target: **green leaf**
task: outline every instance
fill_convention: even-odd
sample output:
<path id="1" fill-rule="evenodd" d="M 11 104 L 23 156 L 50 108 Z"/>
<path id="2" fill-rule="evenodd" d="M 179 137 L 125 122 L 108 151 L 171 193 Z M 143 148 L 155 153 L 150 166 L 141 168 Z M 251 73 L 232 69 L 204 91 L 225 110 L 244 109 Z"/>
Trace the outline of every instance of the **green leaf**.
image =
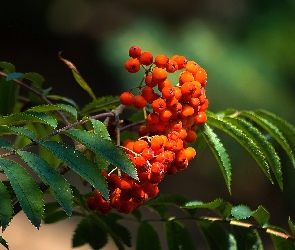
<path id="1" fill-rule="evenodd" d="M 226 151 L 226 150 L 218 137 L 213 131 L 209 125 L 205 124 L 204 127 L 204 137 L 213 153 L 219 165 L 225 181 L 228 189 L 230 194 L 231 192 L 231 165 L 229 157 Z"/>
<path id="2" fill-rule="evenodd" d="M 255 160 L 264 172 L 270 181 L 273 183 L 269 170 L 269 165 L 267 161 L 265 156 L 261 150 L 254 142 L 251 138 L 247 137 L 244 132 L 235 126 L 225 121 L 221 120 L 218 119 L 212 116 L 208 116 L 207 123 L 208 124 L 213 126 L 223 131 L 228 134 L 241 144 L 251 155 Z"/>
<path id="3" fill-rule="evenodd" d="M 63 96 L 55 95 L 46 95 L 47 98 L 53 100 L 58 101 L 62 101 L 67 103 L 71 105 L 77 109 L 78 111 L 79 107 L 75 101 L 69 98 Z"/>
<path id="4" fill-rule="evenodd" d="M 19 91 L 19 86 L 16 82 L 12 81 L 7 81 L 5 77 L 4 76 L 0 76 L 0 115 L 8 115 L 12 113 L 16 104 Z M 1 68 L 1 63 L 0 66 Z"/>
<path id="5" fill-rule="evenodd" d="M 295 226 L 290 217 L 288 219 L 288 224 L 291 231 L 294 236 L 295 234 Z"/>
<path id="6" fill-rule="evenodd" d="M 278 127 L 278 128 L 285 136 L 287 140 L 289 140 L 295 147 L 295 127 L 291 124 L 285 120 L 268 111 L 264 110 L 258 110 L 254 112 L 260 117 L 264 118 L 265 119 L 271 123 Z"/>
<path id="7" fill-rule="evenodd" d="M 94 220 L 97 220 L 97 222 L 103 229 L 106 232 L 110 235 L 117 246 L 118 249 L 124 249 L 124 244 L 129 247 L 131 247 L 131 239 L 130 232 L 123 226 L 117 222 L 118 219 L 122 219 L 122 216 L 112 213 L 106 214 L 108 215 L 104 215 L 97 213 L 93 215 L 95 216 Z"/>
<path id="8" fill-rule="evenodd" d="M 69 215 L 68 217 L 63 211 L 56 211 L 54 212 L 53 212 L 44 216 L 43 220 L 45 224 L 51 224 L 67 219 L 69 219 Z M 72 216 L 76 215 L 77 216 L 82 216 L 82 214 L 77 212 L 73 211 L 71 215 Z"/>
<path id="9" fill-rule="evenodd" d="M 136 248 L 138 250 L 149 250 L 153 249 L 154 250 L 162 250 L 159 238 L 157 233 L 153 226 L 151 226 L 148 222 L 144 221 L 139 224 L 137 235 Z"/>
<path id="10" fill-rule="evenodd" d="M 31 130 L 25 127 L 17 126 L 10 126 L 9 129 L 19 135 L 25 136 L 26 137 L 30 139 L 31 140 L 35 140 L 36 138 L 36 134 Z"/>
<path id="11" fill-rule="evenodd" d="M 17 113 L 19 114 L 14 114 L 7 116 L 0 117 L 0 125 L 12 125 L 24 123 L 29 122 L 37 122 L 46 124 L 52 126 L 54 129 L 57 125 L 57 121 L 52 116 L 44 114 L 45 113 L 32 112 L 26 111 L 28 112 Z"/>
<path id="12" fill-rule="evenodd" d="M 0 181 L 0 215 L 2 231 L 4 231 L 9 224 L 12 218 L 13 212 L 13 208 L 11 200 L 5 185 L 4 185 L 2 181 Z"/>
<path id="13" fill-rule="evenodd" d="M 5 248 L 9 250 L 9 247 L 7 243 L 1 235 L 0 237 L 0 244 L 5 247 Z"/>
<path id="14" fill-rule="evenodd" d="M 94 100 L 85 106 L 81 109 L 81 115 L 82 115 L 99 112 L 104 111 L 110 111 L 115 108 L 120 104 L 119 97 L 117 96 L 104 96 Z"/>
<path id="15" fill-rule="evenodd" d="M 14 147 L 12 143 L 6 140 L 0 138 L 0 148 L 3 148 L 9 150 L 14 150 Z"/>
<path id="16" fill-rule="evenodd" d="M 44 77 L 41 75 L 35 72 L 30 72 L 23 74 L 21 77 L 21 79 L 26 79 L 32 82 L 32 85 L 37 89 L 41 89 L 42 85 L 45 81 Z"/>
<path id="17" fill-rule="evenodd" d="M 28 218 L 35 227 L 39 228 L 44 208 L 44 204 L 42 196 L 42 193 L 39 188 L 37 184 L 22 166 L 17 163 L 13 161 L 8 159 L 0 158 L 0 165 L 4 171 L 4 172 L 9 180 L 19 202 L 24 212 Z"/>
<path id="18" fill-rule="evenodd" d="M 181 222 L 174 220 L 169 220 L 165 223 L 166 237 L 167 241 L 169 250 L 180 250 L 178 249 L 187 250 L 191 250 L 196 249 L 196 247 L 188 231 Z"/>
<path id="19" fill-rule="evenodd" d="M 92 249 L 97 250 L 102 248 L 107 244 L 108 240 L 108 238 L 106 232 L 97 222 L 93 217 L 92 214 L 81 221 L 78 225 L 74 232 L 74 234 L 72 240 L 72 247 L 78 247 L 88 243 L 92 248 Z"/>
<path id="20" fill-rule="evenodd" d="M 257 222 L 260 226 L 262 226 L 266 224 L 269 220 L 270 216 L 269 212 L 262 206 L 259 206 L 254 212 L 253 210 L 252 216 Z"/>
<path id="21" fill-rule="evenodd" d="M 251 138 L 254 142 L 260 149 L 265 156 L 272 170 L 281 190 L 283 189 L 282 174 L 282 168 L 281 164 L 280 159 L 275 149 L 271 143 L 267 141 L 267 138 L 256 128 L 250 123 L 240 118 L 225 118 L 226 121 L 229 122 L 244 132 L 247 137 Z M 265 173 L 266 169 L 262 169 Z"/>
<path id="22" fill-rule="evenodd" d="M 231 250 L 237 249 L 236 242 L 232 235 L 217 223 L 212 222 L 203 220 L 205 221 L 199 221 L 198 224 L 201 229 L 204 236 L 205 236 L 206 240 L 210 247 L 210 249 L 218 250 L 222 250 L 226 249 Z"/>
<path id="23" fill-rule="evenodd" d="M 12 63 L 6 62 L 2 62 L 1 60 L 0 64 L 0 68 L 2 68 L 4 72 L 8 74 L 12 72 L 15 72 L 15 67 Z"/>
<path id="24" fill-rule="evenodd" d="M 270 134 L 281 146 L 287 154 L 289 157 L 294 167 L 295 167 L 295 158 L 291 148 L 285 137 L 276 125 L 263 118 L 260 117 L 253 112 L 249 111 L 242 111 L 241 114 L 242 115 L 250 119 L 258 124 Z"/>
<path id="25" fill-rule="evenodd" d="M 168 209 L 167 205 L 163 204 L 161 205 L 149 205 L 148 207 L 153 211 L 159 214 L 160 217 L 164 219 L 165 218 L 167 217 L 168 213 Z"/>
<path id="26" fill-rule="evenodd" d="M 231 214 L 232 205 L 227 202 L 223 201 L 222 199 L 218 198 L 211 202 L 205 203 L 201 201 L 190 201 L 185 204 L 184 208 L 191 209 L 205 208 L 209 209 L 213 211 L 223 218 L 225 219 L 226 218 Z"/>
<path id="27" fill-rule="evenodd" d="M 257 230 L 251 228 L 247 228 L 239 226 L 232 226 L 234 234 L 237 244 L 237 249 L 240 250 L 250 250 L 248 249 L 263 250 L 263 248 L 264 250 L 262 241 L 257 231 Z"/>
<path id="28" fill-rule="evenodd" d="M 99 135 L 84 130 L 72 129 L 65 132 L 65 133 L 81 143 L 94 152 L 101 155 L 112 164 L 120 169 L 136 180 L 138 180 L 137 174 L 134 166 L 130 160 L 127 155 L 121 148 L 117 146 L 111 141 L 107 139 L 104 139 Z"/>
<path id="29" fill-rule="evenodd" d="M 240 205 L 232 207 L 231 213 L 234 218 L 238 220 L 245 219 L 251 217 L 253 212 L 252 211 L 250 208 L 244 205 Z"/>
<path id="30" fill-rule="evenodd" d="M 140 221 L 142 217 L 142 215 L 139 209 L 135 209 L 130 213 L 139 221 Z"/>
<path id="31" fill-rule="evenodd" d="M 73 75 L 77 83 L 86 91 L 87 91 L 87 92 L 95 101 L 96 97 L 89 85 L 87 83 L 79 73 L 80 72 L 78 72 L 74 70 L 72 70 Z"/>
<path id="32" fill-rule="evenodd" d="M 39 112 L 46 112 L 60 110 L 64 111 L 70 114 L 76 118 L 77 118 L 77 109 L 72 106 L 64 104 L 49 104 L 47 105 L 43 105 L 35 106 L 31 108 L 30 108 L 26 111 Z"/>
<path id="33" fill-rule="evenodd" d="M 45 209 L 44 216 L 48 216 L 49 214 L 53 213 L 60 208 L 60 204 L 57 202 L 47 202 L 49 203 L 45 203 Z"/>
<path id="34" fill-rule="evenodd" d="M 195 149 L 197 153 L 196 157 L 199 157 L 203 151 L 207 146 L 208 145 L 206 140 L 205 139 L 203 128 L 204 126 L 202 128 L 198 127 L 196 133 L 197 131 L 197 137 L 198 139 L 194 141 L 196 142 L 190 143 L 190 146 L 194 148 Z"/>
<path id="35" fill-rule="evenodd" d="M 93 127 L 94 133 L 98 135 L 103 139 L 111 140 L 110 136 L 106 127 L 101 121 L 89 118 L 91 119 L 89 119 L 91 122 Z"/>
<path id="36" fill-rule="evenodd" d="M 22 151 L 18 150 L 17 152 L 20 157 L 36 172 L 43 182 L 47 184 L 51 187 L 52 193 L 53 195 L 62 207 L 68 216 L 71 216 L 72 213 L 73 197 L 70 186 L 66 179 L 61 175 L 51 166 L 42 158 L 40 156 L 30 152 Z"/>
<path id="37" fill-rule="evenodd" d="M 95 189 L 99 190 L 103 197 L 108 200 L 109 199 L 108 195 L 108 189 L 105 178 L 102 175 L 100 170 L 96 167 L 94 163 L 87 159 L 82 153 L 67 145 L 61 142 L 49 141 L 44 141 L 39 143 L 52 153 L 58 158 L 65 163 L 73 170 L 92 185 Z"/>

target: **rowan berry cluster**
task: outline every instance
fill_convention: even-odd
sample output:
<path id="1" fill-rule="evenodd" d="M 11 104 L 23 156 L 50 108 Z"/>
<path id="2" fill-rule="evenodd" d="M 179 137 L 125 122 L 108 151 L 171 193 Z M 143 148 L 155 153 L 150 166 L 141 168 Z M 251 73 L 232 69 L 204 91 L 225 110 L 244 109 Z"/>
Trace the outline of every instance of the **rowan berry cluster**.
<path id="1" fill-rule="evenodd" d="M 133 209 L 137 208 L 150 197 L 154 197 L 159 192 L 158 183 L 162 181 L 165 174 L 172 175 L 181 170 L 187 168 L 189 161 L 195 157 L 196 153 L 195 149 L 186 144 L 196 141 L 197 136 L 195 131 L 197 125 L 203 125 L 206 121 L 207 117 L 205 111 L 208 106 L 208 101 L 206 97 L 204 88 L 207 82 L 207 75 L 204 69 L 199 66 L 195 61 L 187 61 L 185 57 L 180 55 L 174 55 L 171 59 L 164 55 L 158 55 L 154 58 L 150 52 L 142 52 L 138 46 L 132 46 L 129 50 L 130 59 L 125 64 L 125 69 L 131 73 L 137 73 L 142 66 L 145 70 L 143 81 L 139 86 L 140 94 L 136 96 L 130 91 L 120 94 L 120 100 L 123 105 L 132 106 L 137 109 L 141 109 L 146 108 L 147 112 L 146 123 L 138 128 L 138 132 L 140 139 L 133 141 L 128 139 L 123 142 L 122 146 L 136 168 L 139 180 L 135 180 L 126 174 L 119 176 L 115 174 L 111 174 L 103 173 L 107 181 L 110 191 L 110 202 L 107 202 L 98 191 L 94 191 L 94 196 L 88 199 L 88 206 L 92 209 L 104 213 L 110 212 L 112 208 L 123 213 L 130 213 Z M 180 70 L 178 83 L 174 86 L 168 78 L 168 73 L 173 73 Z"/>

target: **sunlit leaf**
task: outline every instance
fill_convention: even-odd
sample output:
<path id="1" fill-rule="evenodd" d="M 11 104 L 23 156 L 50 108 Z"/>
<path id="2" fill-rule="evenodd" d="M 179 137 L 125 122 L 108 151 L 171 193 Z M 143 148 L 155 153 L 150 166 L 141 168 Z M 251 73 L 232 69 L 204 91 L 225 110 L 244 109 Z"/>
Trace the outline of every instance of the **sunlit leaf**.
<path id="1" fill-rule="evenodd" d="M 92 185 L 95 189 L 99 190 L 104 198 L 109 199 L 108 195 L 108 189 L 105 178 L 102 175 L 100 170 L 96 167 L 94 163 L 89 160 L 79 151 L 61 142 L 49 141 L 43 141 L 39 143 L 47 149 L 56 157 L 68 165 L 68 167 L 72 169 Z"/>
<path id="2" fill-rule="evenodd" d="M 64 104 L 51 104 L 47 105 L 43 105 L 35 106 L 31 108 L 30 108 L 26 111 L 40 112 L 44 112 L 60 110 L 64 111 L 70 114 L 76 118 L 77 118 L 77 109 L 72 106 Z"/>
<path id="3" fill-rule="evenodd" d="M 189 232 L 184 226 L 181 222 L 174 220 L 169 220 L 165 222 L 166 237 L 168 245 L 169 250 L 180 250 L 178 249 L 187 250 L 191 250 L 196 249 L 196 247 Z"/>
<path id="4" fill-rule="evenodd" d="M 72 129 L 65 132 L 65 133 L 81 143 L 94 152 L 101 155 L 111 163 L 135 179 L 138 179 L 136 171 L 134 166 L 130 160 L 127 155 L 121 148 L 117 146 L 111 141 L 107 139 L 103 139 L 100 135 L 83 130 Z"/>
<path id="5" fill-rule="evenodd" d="M 255 144 L 253 140 L 245 135 L 242 130 L 239 129 L 235 126 L 225 121 L 216 118 L 212 116 L 208 116 L 207 123 L 207 124 L 215 127 L 223 131 L 228 134 L 241 144 L 251 155 L 256 161 L 263 170 L 265 174 L 272 183 L 273 183 L 269 170 L 269 165 L 267 161 L 265 156 L 259 147 Z"/>
<path id="6" fill-rule="evenodd" d="M 261 118 L 258 114 L 257 116 L 254 112 L 248 111 L 244 111 L 240 114 L 252 120 L 258 124 L 270 134 L 281 146 L 287 154 L 289 157 L 294 167 L 295 167 L 295 158 L 291 148 L 285 137 L 276 125 L 263 118 Z"/>
<path id="7" fill-rule="evenodd" d="M 20 157 L 35 171 L 42 180 L 44 182 L 50 186 L 52 191 L 53 195 L 62 207 L 68 216 L 71 216 L 72 212 L 73 197 L 69 183 L 65 179 L 62 175 L 61 175 L 51 166 L 42 158 L 40 156 L 30 152 L 22 151 L 18 150 L 17 152 Z"/>
<path id="8" fill-rule="evenodd" d="M 149 249 L 157 250 L 159 249 L 160 250 L 162 249 L 161 246 L 158 234 L 157 233 L 153 226 L 148 223 L 149 222 L 144 221 L 139 224 L 137 234 L 136 249 L 139 250 L 151 250 Z"/>
<path id="9" fill-rule="evenodd" d="M 225 181 L 228 189 L 231 194 L 231 165 L 229 157 L 226 151 L 226 150 L 218 137 L 213 131 L 209 125 L 205 124 L 204 127 L 204 137 L 212 151 L 219 165 Z"/>
<path id="10" fill-rule="evenodd" d="M 2 231 L 4 231 L 10 222 L 12 218 L 13 212 L 13 208 L 10 196 L 9 195 L 5 185 L 0 180 L 0 215 Z"/>
<path id="11" fill-rule="evenodd" d="M 281 190 L 283 189 L 282 174 L 282 168 L 279 156 L 278 155 L 273 146 L 261 132 L 255 127 L 250 123 L 240 118 L 225 118 L 225 121 L 229 122 L 234 125 L 236 126 L 244 132 L 246 136 L 252 139 L 257 146 L 258 146 L 265 156 L 272 170 Z M 265 171 L 264 169 L 261 170 Z"/>
<path id="12" fill-rule="evenodd" d="M 245 219 L 251 217 L 253 212 L 252 211 L 250 208 L 244 205 L 240 205 L 232 207 L 231 213 L 234 218 L 238 220 Z"/>
<path id="13" fill-rule="evenodd" d="M 10 181 L 12 187 L 24 212 L 28 218 L 35 227 L 39 228 L 44 208 L 44 204 L 42 196 L 42 193 L 39 188 L 37 184 L 22 166 L 17 163 L 13 161 L 8 159 L 0 158 L 0 165 L 4 171 L 7 177 Z"/>
<path id="14" fill-rule="evenodd" d="M 260 205 L 254 212 L 253 210 L 252 216 L 259 224 L 261 226 L 265 225 L 269 220 L 270 216 L 269 212 L 262 206 Z"/>

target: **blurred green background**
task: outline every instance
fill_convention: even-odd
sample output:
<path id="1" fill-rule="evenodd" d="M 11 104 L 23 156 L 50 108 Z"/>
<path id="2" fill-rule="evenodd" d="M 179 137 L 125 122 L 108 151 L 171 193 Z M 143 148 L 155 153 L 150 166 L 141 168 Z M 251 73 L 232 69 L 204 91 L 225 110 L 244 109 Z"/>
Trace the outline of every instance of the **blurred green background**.
<path id="1" fill-rule="evenodd" d="M 134 86 L 139 82 L 140 76 L 127 74 L 122 66 L 128 57 L 128 48 L 133 45 L 139 45 L 143 50 L 158 54 L 174 55 L 181 54 L 196 62 L 206 69 L 208 76 L 207 93 L 210 103 L 209 109 L 215 112 L 230 107 L 238 109 L 267 109 L 295 124 L 294 106 L 295 56 L 295 1 L 255 0 L 190 1 L 162 0 L 139 1 L 61 0 L 35 1 L 31 0 L 2 1 L 0 9 L 0 60 L 12 62 L 20 72 L 37 72 L 44 76 L 48 87 L 53 86 L 52 93 L 64 95 L 74 99 L 82 108 L 90 99 L 75 82 L 71 73 L 58 58 L 58 52 L 63 51 L 61 56 L 73 62 L 98 96 L 117 94 Z M 285 154 L 281 154 L 284 168 L 285 190 L 282 194 L 277 187 L 270 184 L 257 165 L 237 143 L 221 133 L 220 135 L 232 158 L 233 168 L 233 191 L 231 197 L 228 193 L 221 174 L 211 152 L 207 150 L 184 171 L 172 177 L 167 177 L 161 184 L 161 192 L 170 193 L 175 192 L 184 194 L 191 198 L 206 201 L 221 197 L 230 201 L 234 204 L 247 204 L 254 210 L 262 203 L 271 213 L 271 223 L 285 227 L 289 215 L 295 221 L 295 190 L 294 171 Z"/>

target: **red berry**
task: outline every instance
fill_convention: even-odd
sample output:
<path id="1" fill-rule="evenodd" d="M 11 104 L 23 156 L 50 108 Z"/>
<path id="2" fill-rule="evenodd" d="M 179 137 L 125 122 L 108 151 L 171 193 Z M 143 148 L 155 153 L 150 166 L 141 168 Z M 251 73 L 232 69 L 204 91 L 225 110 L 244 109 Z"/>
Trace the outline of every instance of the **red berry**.
<path id="1" fill-rule="evenodd" d="M 123 92 L 120 96 L 120 101 L 123 105 L 130 106 L 134 103 L 135 98 L 133 94 L 130 92 Z"/>
<path id="2" fill-rule="evenodd" d="M 146 65 L 147 66 L 153 63 L 153 55 L 149 52 L 145 52 L 141 53 L 141 54 L 139 58 L 139 62 L 143 65 Z"/>
<path id="3" fill-rule="evenodd" d="M 139 71 L 140 69 L 140 61 L 137 59 L 135 58 L 131 58 L 133 59 L 129 59 L 125 64 L 125 69 L 130 73 L 135 73 Z"/>
<path id="4" fill-rule="evenodd" d="M 130 46 L 129 52 L 129 56 L 133 58 L 138 58 L 141 54 L 141 48 L 138 46 L 132 46 L 131 48 Z"/>

